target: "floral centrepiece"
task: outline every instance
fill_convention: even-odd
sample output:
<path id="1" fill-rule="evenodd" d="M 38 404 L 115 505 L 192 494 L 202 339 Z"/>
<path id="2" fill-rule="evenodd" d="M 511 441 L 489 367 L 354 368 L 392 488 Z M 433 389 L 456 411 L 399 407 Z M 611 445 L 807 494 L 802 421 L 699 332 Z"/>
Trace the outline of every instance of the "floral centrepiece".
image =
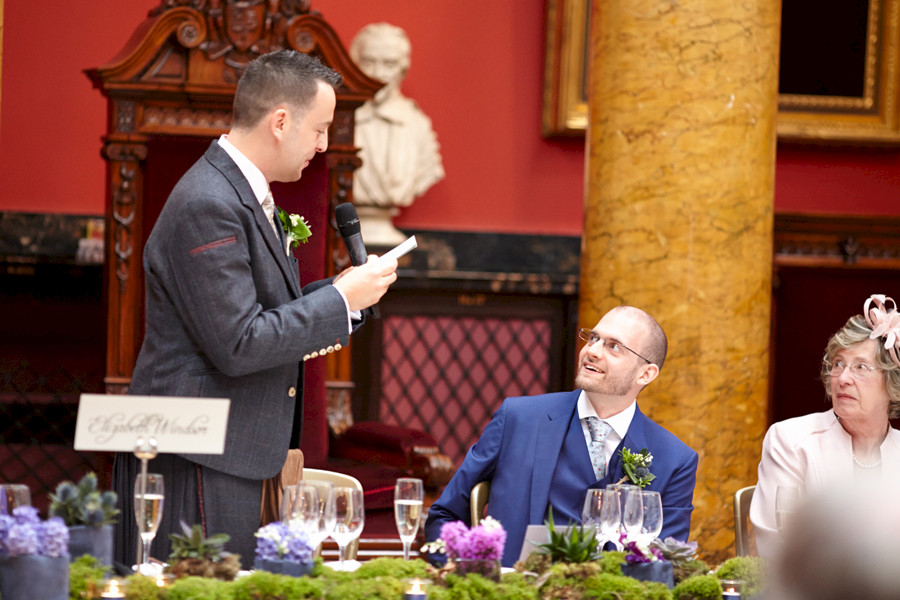
<path id="1" fill-rule="evenodd" d="M 446 553 L 447 557 L 452 560 L 461 559 L 498 560 L 502 558 L 506 540 L 506 533 L 501 524 L 491 517 L 487 517 L 478 525 L 469 529 L 462 521 L 446 523 L 441 527 L 440 538 L 434 542 L 423 546 L 422 550 L 428 552 Z"/>
<path id="2" fill-rule="evenodd" d="M 0 558 L 34 555 L 53 557 L 60 557 L 68 554 L 69 531 L 62 518 L 52 517 L 46 521 L 41 521 L 35 508 L 31 506 L 21 506 L 13 509 L 13 515 L 0 514 Z"/>
<path id="3" fill-rule="evenodd" d="M 623 447 L 619 454 L 625 475 L 618 483 L 624 483 L 627 479 L 633 484 L 643 488 L 650 484 L 657 477 L 649 471 L 653 458 L 652 454 L 645 448 L 638 452 L 633 452 L 627 448 Z"/>
<path id="4" fill-rule="evenodd" d="M 478 525 L 470 528 L 460 521 L 446 523 L 441 527 L 440 538 L 434 542 L 421 546 L 421 552 L 444 553 L 454 563 L 457 573 L 461 575 L 473 573 L 492 579 L 498 579 L 500 575 L 500 560 L 503 555 L 507 534 L 500 522 L 491 517 L 487 517 Z"/>
<path id="5" fill-rule="evenodd" d="M 69 559 L 68 554 L 69 531 L 62 518 L 52 517 L 45 521 L 40 520 L 37 509 L 31 506 L 20 506 L 13 509 L 13 515 L 0 514 L 0 592 L 4 600 L 31 600 L 38 597 L 44 600 L 66 600 L 69 591 L 68 570 Z"/>
<path id="6" fill-rule="evenodd" d="M 256 532 L 257 541 L 255 565 L 257 569 L 296 575 L 304 574 L 312 568 L 314 549 L 311 545 L 308 535 L 299 523 L 287 523 L 276 521 L 261 528 Z"/>
<path id="7" fill-rule="evenodd" d="M 665 560 L 662 553 L 657 547 L 632 540 L 628 540 L 627 535 L 623 533 L 620 537 L 620 542 L 624 547 L 625 553 L 624 558 L 625 562 L 622 566 L 622 573 L 637 580 L 664 583 L 670 590 L 674 585 L 674 566 L 672 562 Z"/>
<path id="8" fill-rule="evenodd" d="M 640 543 L 634 540 L 628 540 L 627 534 L 621 533 L 619 541 L 623 546 L 626 553 L 624 558 L 628 564 L 648 563 L 665 560 L 661 551 L 657 548 L 653 546 Z"/>
<path id="9" fill-rule="evenodd" d="M 280 223 L 286 234 L 288 246 L 294 248 L 298 247 L 300 243 L 307 243 L 312 234 L 310 227 L 303 217 L 298 214 L 289 214 L 282 209 L 276 207 Z"/>
<path id="10" fill-rule="evenodd" d="M 77 485 L 70 481 L 63 481 L 57 487 L 55 493 L 49 495 L 51 501 L 48 513 L 52 516 L 62 518 L 67 526 L 86 525 L 94 527 L 115 523 L 119 511 L 117 507 L 117 494 L 113 491 L 98 491 L 98 482 L 96 474 L 88 473 L 81 479 Z"/>
<path id="11" fill-rule="evenodd" d="M 112 564 L 112 555 L 113 525 L 119 512 L 117 507 L 118 497 L 114 491 L 102 491 L 98 489 L 98 481 L 95 473 L 91 472 L 83 476 L 81 480 L 76 484 L 71 481 L 62 481 L 56 488 L 55 493 L 50 494 L 49 514 L 63 519 L 69 528 L 69 553 L 72 559 L 87 554 L 98 557 L 102 564 L 108 565 Z"/>

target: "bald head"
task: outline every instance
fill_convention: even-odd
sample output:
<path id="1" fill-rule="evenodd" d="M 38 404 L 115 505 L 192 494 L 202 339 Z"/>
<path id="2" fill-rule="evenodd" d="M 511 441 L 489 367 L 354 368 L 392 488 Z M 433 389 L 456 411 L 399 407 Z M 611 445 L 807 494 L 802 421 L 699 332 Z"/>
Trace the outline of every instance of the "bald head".
<path id="1" fill-rule="evenodd" d="M 634 349 L 655 364 L 661 370 L 666 359 L 668 343 L 665 332 L 656 320 L 646 312 L 636 307 L 624 305 L 611 309 L 609 313 L 619 313 L 634 321 L 641 339 L 639 348 Z"/>

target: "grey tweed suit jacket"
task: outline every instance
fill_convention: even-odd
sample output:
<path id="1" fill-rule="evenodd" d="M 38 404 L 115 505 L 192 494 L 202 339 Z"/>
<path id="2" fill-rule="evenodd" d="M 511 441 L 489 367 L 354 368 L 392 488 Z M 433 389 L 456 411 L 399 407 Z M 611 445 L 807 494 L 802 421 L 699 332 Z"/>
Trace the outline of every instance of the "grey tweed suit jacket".
<path id="1" fill-rule="evenodd" d="M 173 189 L 145 246 L 144 259 L 146 290 L 146 333 L 130 386 L 130 394 L 229 398 L 231 403 L 224 455 L 184 455 L 186 459 L 235 476 L 258 480 L 273 477 L 283 466 L 295 418 L 302 418 L 302 360 L 305 355 L 348 342 L 347 308 L 339 292 L 326 279 L 301 288 L 296 257 L 286 256 L 282 231 L 277 237 L 242 172 L 215 140 L 202 158 L 195 163 Z"/>

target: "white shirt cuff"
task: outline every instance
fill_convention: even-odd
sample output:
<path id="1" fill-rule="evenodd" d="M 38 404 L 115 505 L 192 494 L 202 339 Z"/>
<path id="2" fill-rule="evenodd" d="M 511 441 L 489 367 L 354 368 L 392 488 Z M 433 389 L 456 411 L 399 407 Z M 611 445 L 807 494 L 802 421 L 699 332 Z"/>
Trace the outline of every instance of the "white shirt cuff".
<path id="1" fill-rule="evenodd" d="M 342 299 L 346 308 L 348 316 L 347 323 L 348 329 L 348 335 L 352 333 L 352 328 L 351 319 L 356 320 L 362 320 L 362 315 L 361 311 L 351 311 L 349 308 L 349 303 L 345 295 L 339 288 L 335 287 Z"/>

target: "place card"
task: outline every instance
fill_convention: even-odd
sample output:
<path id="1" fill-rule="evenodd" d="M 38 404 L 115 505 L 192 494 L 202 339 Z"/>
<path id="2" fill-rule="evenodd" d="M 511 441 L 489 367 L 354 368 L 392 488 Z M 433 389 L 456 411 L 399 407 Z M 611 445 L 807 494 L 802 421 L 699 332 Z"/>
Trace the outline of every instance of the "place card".
<path id="1" fill-rule="evenodd" d="M 138 439 L 155 439 L 160 453 L 223 454 L 230 400 L 218 398 L 193 398 L 150 396 L 82 394 L 79 403 L 74 444 L 75 450 L 133 452 Z"/>

